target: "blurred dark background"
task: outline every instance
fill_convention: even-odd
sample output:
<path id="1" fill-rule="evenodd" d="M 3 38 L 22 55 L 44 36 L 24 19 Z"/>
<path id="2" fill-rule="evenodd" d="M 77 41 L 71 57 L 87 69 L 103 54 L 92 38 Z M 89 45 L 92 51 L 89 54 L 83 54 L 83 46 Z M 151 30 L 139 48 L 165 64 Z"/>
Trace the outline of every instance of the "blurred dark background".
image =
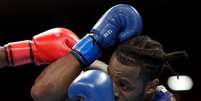
<path id="1" fill-rule="evenodd" d="M 35 35 L 46 30 L 56 27 L 65 27 L 70 29 L 81 37 L 88 32 L 105 11 L 115 4 L 124 3 L 129 4 L 136 7 L 141 14 L 143 18 L 144 24 L 143 35 L 148 35 L 153 38 L 161 42 L 167 52 L 182 50 L 186 50 L 189 55 L 189 59 L 175 62 L 173 64 L 174 69 L 181 74 L 185 74 L 191 76 L 194 81 L 194 85 L 193 89 L 187 92 L 175 92 L 179 97 L 180 101 L 198 101 L 201 97 L 199 97 L 200 89 L 200 80 L 201 80 L 199 76 L 201 64 L 199 38 L 201 22 L 201 17 L 198 13 L 200 12 L 199 2 L 190 1 L 177 0 L 169 2 L 168 0 L 0 0 L 0 45 L 2 46 L 9 42 L 27 39 L 31 39 Z M 30 89 L 33 84 L 35 79 L 40 73 L 45 66 L 36 67 L 35 64 L 29 64 L 15 68 L 5 68 L 0 71 L 0 101 L 11 101 L 15 100 L 22 101 L 33 101 L 30 96 Z M 166 85 L 167 78 L 165 77 L 161 79 L 162 84 Z"/>

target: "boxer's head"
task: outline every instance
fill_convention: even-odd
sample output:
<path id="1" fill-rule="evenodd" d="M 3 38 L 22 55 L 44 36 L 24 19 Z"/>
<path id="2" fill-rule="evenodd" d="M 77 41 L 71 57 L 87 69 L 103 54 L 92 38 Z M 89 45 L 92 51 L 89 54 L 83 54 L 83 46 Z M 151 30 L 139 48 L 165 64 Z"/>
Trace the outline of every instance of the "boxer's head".
<path id="1" fill-rule="evenodd" d="M 159 81 L 157 77 L 161 69 L 167 62 L 165 59 L 167 55 L 163 50 L 162 45 L 158 42 L 153 40 L 146 36 L 141 36 L 131 39 L 117 48 L 113 54 L 109 64 L 109 73 L 112 77 L 114 83 L 114 87 L 117 99 L 117 101 L 151 101 L 151 99 L 154 93 L 155 93 L 155 89 L 159 82 Z"/>

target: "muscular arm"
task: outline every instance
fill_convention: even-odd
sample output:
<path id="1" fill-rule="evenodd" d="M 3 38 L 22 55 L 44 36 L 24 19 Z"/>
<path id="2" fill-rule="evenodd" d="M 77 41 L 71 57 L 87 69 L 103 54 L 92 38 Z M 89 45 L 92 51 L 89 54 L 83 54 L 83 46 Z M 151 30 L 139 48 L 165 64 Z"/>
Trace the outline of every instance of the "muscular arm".
<path id="1" fill-rule="evenodd" d="M 66 93 L 67 88 L 71 83 L 79 74 L 81 71 L 80 65 L 76 58 L 73 55 L 69 54 L 51 64 L 39 75 L 35 82 L 35 83 L 32 88 L 31 93 L 32 96 L 35 101 L 64 101 L 65 98 L 67 94 Z"/>

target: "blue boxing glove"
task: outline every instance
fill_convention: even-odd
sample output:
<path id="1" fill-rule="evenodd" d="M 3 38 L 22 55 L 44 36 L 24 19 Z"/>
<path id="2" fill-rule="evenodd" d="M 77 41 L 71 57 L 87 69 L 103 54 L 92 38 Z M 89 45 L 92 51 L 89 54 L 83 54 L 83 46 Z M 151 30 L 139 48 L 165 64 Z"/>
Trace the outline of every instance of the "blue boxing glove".
<path id="1" fill-rule="evenodd" d="M 127 40 L 129 38 L 133 37 L 137 35 L 141 32 L 142 28 L 142 21 L 141 17 L 135 8 L 129 5 L 123 4 L 119 4 L 109 9 L 99 20 L 91 30 L 91 32 L 85 36 L 73 47 L 73 51 L 71 52 L 79 61 L 82 65 L 86 67 L 88 66 L 100 56 L 102 52 L 101 53 L 102 49 L 106 49 L 113 46 L 115 43 L 119 42 L 123 42 Z"/>
<path id="2" fill-rule="evenodd" d="M 164 86 L 160 85 L 161 86 L 157 86 L 156 90 L 156 94 L 153 99 L 152 101 L 169 101 L 170 97 L 171 97 L 174 95 L 168 91 Z"/>
<path id="3" fill-rule="evenodd" d="M 114 94 L 113 90 L 112 81 L 109 75 L 106 74 L 106 73 L 99 70 L 89 70 L 85 72 L 84 72 L 77 77 L 72 83 L 69 87 L 68 90 L 68 96 L 70 100 L 75 101 L 79 100 L 81 98 L 85 101 L 114 101 Z"/>

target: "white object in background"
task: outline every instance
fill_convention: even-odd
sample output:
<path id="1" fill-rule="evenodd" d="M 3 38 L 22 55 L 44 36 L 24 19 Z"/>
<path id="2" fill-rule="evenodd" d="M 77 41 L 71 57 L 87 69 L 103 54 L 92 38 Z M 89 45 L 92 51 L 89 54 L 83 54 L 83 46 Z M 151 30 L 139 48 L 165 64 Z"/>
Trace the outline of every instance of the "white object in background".
<path id="1" fill-rule="evenodd" d="M 178 76 L 172 76 L 168 78 L 168 84 L 169 88 L 175 91 L 184 91 L 191 90 L 193 86 L 193 80 L 191 79 L 192 78 L 186 75 L 180 75 Z"/>

